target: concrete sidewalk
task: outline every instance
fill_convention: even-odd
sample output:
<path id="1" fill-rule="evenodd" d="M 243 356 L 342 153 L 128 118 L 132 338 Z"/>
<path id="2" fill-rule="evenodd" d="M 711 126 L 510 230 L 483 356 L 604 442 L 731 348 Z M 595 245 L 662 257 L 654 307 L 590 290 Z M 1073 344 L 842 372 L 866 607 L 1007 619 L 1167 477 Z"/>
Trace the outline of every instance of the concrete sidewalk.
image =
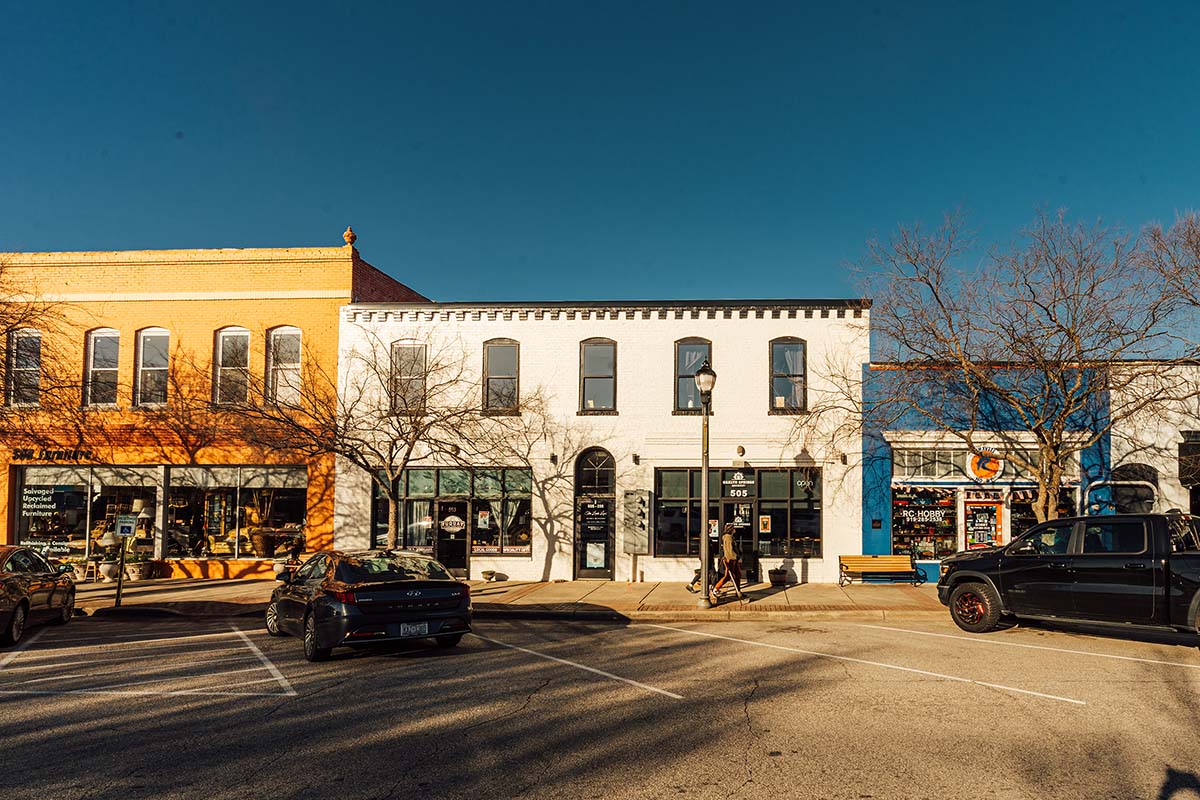
<path id="1" fill-rule="evenodd" d="M 482 618 L 566 619 L 623 621 L 672 620 L 679 621 L 836 619 L 879 620 L 945 616 L 948 612 L 939 604 L 933 584 L 917 587 L 906 584 L 854 584 L 843 588 L 833 584 L 804 584 L 781 587 L 759 584 L 743 587 L 744 602 L 727 590 L 721 603 L 712 609 L 697 608 L 698 596 L 687 591 L 683 582 L 634 583 L 599 581 L 525 582 L 517 581 L 493 582 L 471 581 L 475 615 Z M 162 579 L 125 584 L 121 608 L 114 608 L 115 584 L 87 583 L 77 585 L 77 604 L 85 613 L 118 616 L 178 615 L 202 617 L 261 616 L 276 582 L 256 580 Z"/>

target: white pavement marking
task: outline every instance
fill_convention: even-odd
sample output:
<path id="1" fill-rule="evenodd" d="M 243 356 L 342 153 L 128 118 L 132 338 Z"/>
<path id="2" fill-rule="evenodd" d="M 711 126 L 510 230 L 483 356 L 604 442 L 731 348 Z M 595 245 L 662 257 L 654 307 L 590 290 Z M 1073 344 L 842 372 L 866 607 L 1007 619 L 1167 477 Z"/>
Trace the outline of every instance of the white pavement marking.
<path id="1" fill-rule="evenodd" d="M 127 690 L 123 691 L 82 689 L 76 690 L 18 690 L 0 689 L 0 695 L 84 695 L 88 694 L 118 696 L 219 696 L 242 697 L 281 697 L 286 695 L 279 692 L 239 692 L 204 690 Z"/>
<path id="2" fill-rule="evenodd" d="M 189 636 L 161 637 L 128 642 L 113 643 L 121 647 L 159 642 L 194 641 L 207 638 L 235 636 L 234 632 L 221 632 L 219 633 L 197 634 Z M 56 647 L 41 651 L 48 657 L 55 656 L 75 650 L 86 650 L 93 653 L 98 649 L 102 652 L 112 649 L 96 645 L 83 645 L 76 647 Z M 161 649 L 161 645 L 152 644 L 140 649 Z M 179 645 L 169 645 L 173 647 Z"/>
<path id="3" fill-rule="evenodd" d="M 290 696 L 296 696 L 297 693 L 280 671 L 262 652 L 243 631 L 236 626 L 231 626 L 235 632 L 254 653 L 284 689 L 286 694 Z"/>
<path id="4" fill-rule="evenodd" d="M 1200 664 L 1191 664 L 1144 658 L 1103 653 L 1099 653 L 1039 645 L 975 638 L 971 637 L 891 627 L 862 624 L 856 626 L 867 628 L 951 639 L 979 644 L 988 644 L 1048 651 L 1071 654 L 1160 665 L 1164 665 L 1189 669 L 1200 670 Z"/>
<path id="5" fill-rule="evenodd" d="M 645 690 L 657 693 L 679 700 L 685 699 L 680 695 L 584 665 L 483 636 L 476 633 L 471 633 L 476 638 L 494 644 L 519 651 L 541 658 L 563 664 L 599 675 L 614 680 L 626 683 Z"/>
<path id="6" fill-rule="evenodd" d="M 885 663 L 773 644 L 741 639 L 658 624 L 648 624 L 647 627 L 659 628 L 697 636 L 706 637 L 749 645 L 791 652 L 894 670 L 957 682 L 966 683 L 1078 705 L 1087 705 L 1084 701 L 975 680 L 967 678 Z"/>
<path id="7" fill-rule="evenodd" d="M 5 667 L 30 645 L 40 637 L 44 633 L 45 629 L 43 628 L 32 635 L 21 643 L 13 650 L 6 655 L 0 662 L 0 670 Z"/>
<path id="8" fill-rule="evenodd" d="M 68 661 L 64 662 L 56 661 L 49 665 L 45 663 L 29 663 L 37 659 L 30 658 L 24 659 L 21 666 L 10 667 L 6 670 L 10 673 L 25 670 L 44 670 L 49 666 L 58 667 L 113 664 L 121 662 L 147 660 L 147 655 L 139 655 L 100 659 L 92 659 L 80 661 Z M 213 663 L 233 660 L 254 658 L 253 653 L 239 656 L 235 655 L 211 659 L 196 659 L 187 661 L 189 665 L 201 663 Z M 234 648 L 218 648 L 222 651 L 235 650 L 242 653 L 241 646 Z M 208 650 L 209 654 L 216 650 Z"/>

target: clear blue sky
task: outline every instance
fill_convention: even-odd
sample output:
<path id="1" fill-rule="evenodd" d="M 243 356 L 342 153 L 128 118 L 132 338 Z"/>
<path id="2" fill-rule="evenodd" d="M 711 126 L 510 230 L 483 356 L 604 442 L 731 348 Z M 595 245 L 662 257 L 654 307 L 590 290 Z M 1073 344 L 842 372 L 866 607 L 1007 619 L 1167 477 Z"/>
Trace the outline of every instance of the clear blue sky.
<path id="1" fill-rule="evenodd" d="M 1200 4 L 1014 3 L 794 3 L 602 2 L 369 4 L 225 3 L 31 3 L 7 6 L 0 29 L 0 251 L 339 245 L 346 224 L 355 226 L 363 256 L 393 276 L 440 300 L 822 297 L 857 294 L 842 265 L 861 258 L 867 238 L 962 205 L 986 238 L 1009 239 L 1041 206 L 1136 227 L 1196 206 L 1200 184 Z"/>

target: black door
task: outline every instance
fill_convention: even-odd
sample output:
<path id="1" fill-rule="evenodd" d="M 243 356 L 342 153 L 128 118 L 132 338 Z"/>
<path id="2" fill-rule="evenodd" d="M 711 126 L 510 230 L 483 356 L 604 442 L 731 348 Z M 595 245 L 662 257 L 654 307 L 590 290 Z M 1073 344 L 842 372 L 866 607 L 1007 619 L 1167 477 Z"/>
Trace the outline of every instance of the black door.
<path id="1" fill-rule="evenodd" d="M 288 631 L 298 634 L 301 632 L 303 620 L 310 599 L 314 596 L 324 579 L 328 564 L 327 555 L 319 554 L 310 559 L 298 569 L 290 581 L 283 585 L 276 596 L 276 605 L 281 627 Z"/>
<path id="2" fill-rule="evenodd" d="M 1151 552 L 1145 520 L 1135 518 L 1090 522 L 1083 526 L 1081 553 L 1074 558 L 1074 600 L 1076 615 L 1091 619 L 1149 623 L 1154 621 L 1156 596 L 1162 581 Z"/>
<path id="3" fill-rule="evenodd" d="M 435 547 L 435 557 L 456 577 L 466 577 L 468 573 L 468 548 L 467 521 L 469 517 L 469 503 L 465 500 L 438 501 L 437 512 Z"/>
<path id="4" fill-rule="evenodd" d="M 613 500 L 608 498 L 580 498 L 577 503 L 576 524 L 576 578 L 613 579 L 614 529 Z"/>
<path id="5" fill-rule="evenodd" d="M 1070 544 L 1074 525 L 1070 523 L 1050 523 L 1037 527 L 1022 536 L 1007 549 L 1001 563 L 1000 578 L 1008 609 L 1014 612 L 1042 615 L 1069 616 L 1073 614 L 1073 576 Z"/>

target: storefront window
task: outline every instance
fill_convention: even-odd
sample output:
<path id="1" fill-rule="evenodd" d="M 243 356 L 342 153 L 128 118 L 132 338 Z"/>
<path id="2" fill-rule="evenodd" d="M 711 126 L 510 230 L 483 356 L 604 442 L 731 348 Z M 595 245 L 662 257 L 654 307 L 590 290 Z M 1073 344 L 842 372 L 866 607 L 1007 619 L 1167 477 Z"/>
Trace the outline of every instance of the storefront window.
<path id="1" fill-rule="evenodd" d="M 83 558 L 88 554 L 87 518 L 89 470 L 85 468 L 32 466 L 24 468 L 24 478 L 18 493 L 17 542 L 36 549 L 51 558 Z"/>
<path id="2" fill-rule="evenodd" d="M 762 556 L 783 557 L 822 557 L 821 516 L 821 474 L 815 467 L 786 470 L 709 470 L 709 525 L 734 524 L 743 552 L 751 551 Z M 701 501 L 701 469 L 663 469 L 656 471 L 655 538 L 655 555 L 698 555 L 700 531 L 703 523 Z"/>
<path id="3" fill-rule="evenodd" d="M 435 522 L 435 512 L 444 498 L 469 498 L 466 524 L 470 532 L 470 551 L 478 555 L 528 555 L 532 553 L 531 471 L 527 469 L 484 468 L 476 470 L 452 469 L 406 469 L 397 483 L 401 490 L 400 511 L 402 528 L 398 540 L 401 547 L 427 553 L 435 553 L 435 540 L 438 534 Z M 385 495 L 373 484 L 373 547 L 385 547 L 387 540 L 387 504 Z"/>
<path id="4" fill-rule="evenodd" d="M 935 488 L 895 487 L 892 492 L 892 553 L 897 554 L 909 554 L 921 559 L 939 559 L 957 552 L 957 523 L 956 490 L 949 488 Z"/>
<path id="5" fill-rule="evenodd" d="M 306 515 L 307 475 L 305 467 L 183 467 L 171 469 L 165 518 L 166 530 L 164 550 L 168 557 L 227 558 L 269 558 L 304 545 L 304 524 Z"/>
<path id="6" fill-rule="evenodd" d="M 1011 497 L 1011 521 L 1010 532 L 1013 540 L 1038 523 L 1032 506 L 1037 494 L 1037 489 L 1013 490 Z M 1059 518 L 1075 516 L 1075 489 L 1065 488 L 1060 491 L 1058 502 L 1057 513 Z"/>

